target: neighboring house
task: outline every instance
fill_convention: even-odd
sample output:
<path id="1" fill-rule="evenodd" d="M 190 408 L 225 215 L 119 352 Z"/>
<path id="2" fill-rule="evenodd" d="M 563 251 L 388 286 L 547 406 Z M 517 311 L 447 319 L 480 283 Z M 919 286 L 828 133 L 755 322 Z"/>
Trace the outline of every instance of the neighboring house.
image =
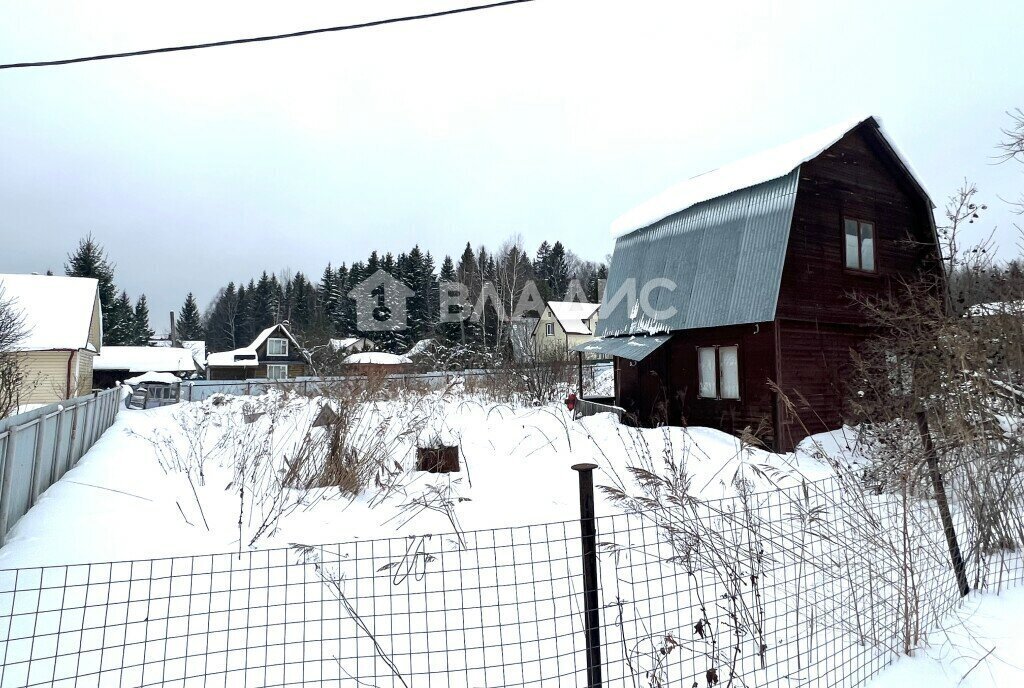
<path id="1" fill-rule="evenodd" d="M 249 346 L 225 352 L 212 353 L 207 356 L 207 380 L 235 380 L 258 379 L 283 380 L 310 375 L 310 359 L 288 330 L 285 324 L 279 324 L 268 328 L 261 332 Z"/>
<path id="2" fill-rule="evenodd" d="M 4 296 L 22 315 L 26 336 L 18 343 L 25 379 L 20 395 L 20 404 L 46 404 L 88 393 L 93 389 L 93 358 L 101 351 L 102 335 L 102 319 L 97 279 L 36 275 L 0 274 L 0 283 Z"/>
<path id="3" fill-rule="evenodd" d="M 612 227 L 617 236 L 596 339 L 579 349 L 615 356 L 615 401 L 643 424 L 704 425 L 735 432 L 766 423 L 766 439 L 778 449 L 790 449 L 808 433 L 840 427 L 844 420 L 845 377 L 853 350 L 871 333 L 871 325 L 854 298 L 881 294 L 903 280 L 929 279 L 941 290 L 944 284 L 931 203 L 926 191 L 873 117 L 835 127 L 689 180 L 624 216 Z M 809 405 L 794 417 L 768 383 L 775 382 L 798 406 Z M 647 292 L 648 309 L 618 292 L 642 291 L 655 280 L 664 280 Z"/>
<path id="4" fill-rule="evenodd" d="M 598 323 L 600 304 L 573 302 L 548 302 L 539 319 L 534 326 L 532 334 L 534 342 L 534 351 L 538 355 L 557 353 L 563 354 L 577 346 L 592 339 Z"/>
<path id="5" fill-rule="evenodd" d="M 146 373 L 160 373 L 173 375 L 178 378 L 193 377 L 201 370 L 191 350 L 184 348 L 160 346 L 106 346 L 94 362 L 94 388 L 111 388 L 128 379 Z"/>
<path id="6" fill-rule="evenodd" d="M 328 345 L 331 352 L 346 355 L 366 351 L 372 351 L 376 348 L 374 344 L 371 340 L 361 337 L 347 337 L 343 338 L 334 338 L 330 339 Z"/>

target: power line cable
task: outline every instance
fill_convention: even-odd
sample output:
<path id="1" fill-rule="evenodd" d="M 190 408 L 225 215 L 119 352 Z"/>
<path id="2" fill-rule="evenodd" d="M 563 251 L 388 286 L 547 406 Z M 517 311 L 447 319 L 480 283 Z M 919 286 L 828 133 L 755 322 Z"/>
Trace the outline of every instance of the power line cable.
<path id="1" fill-rule="evenodd" d="M 260 36 L 194 44 L 156 48 L 45 61 L 0 64 L 0 70 L 64 65 L 149 55 L 279 40 L 401 23 L 484 10 L 530 2 L 535 0 L 505 0 L 498 2 L 457 8 L 422 14 L 388 18 L 354 24 L 305 30 L 282 34 Z"/>

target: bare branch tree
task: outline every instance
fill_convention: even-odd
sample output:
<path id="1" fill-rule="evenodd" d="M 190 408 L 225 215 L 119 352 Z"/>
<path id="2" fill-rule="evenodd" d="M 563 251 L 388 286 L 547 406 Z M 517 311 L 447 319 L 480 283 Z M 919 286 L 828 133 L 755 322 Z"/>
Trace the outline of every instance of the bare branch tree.
<path id="1" fill-rule="evenodd" d="M 19 405 L 26 374 L 22 368 L 18 346 L 25 335 L 24 319 L 20 310 L 16 308 L 14 301 L 6 299 L 4 288 L 0 284 L 0 419 L 16 411 Z"/>

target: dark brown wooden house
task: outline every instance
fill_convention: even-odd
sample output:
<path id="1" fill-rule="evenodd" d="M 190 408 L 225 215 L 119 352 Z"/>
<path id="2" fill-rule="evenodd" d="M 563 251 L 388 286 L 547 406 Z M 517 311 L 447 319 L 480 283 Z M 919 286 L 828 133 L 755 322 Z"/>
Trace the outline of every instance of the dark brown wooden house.
<path id="1" fill-rule="evenodd" d="M 930 198 L 874 117 L 847 123 L 689 180 L 623 217 L 615 226 L 617 236 L 596 339 L 576 349 L 614 355 L 616 402 L 643 424 L 702 425 L 733 432 L 761 425 L 776 449 L 789 450 L 807 433 L 839 428 L 844 422 L 845 375 L 852 350 L 870 334 L 869 322 L 853 296 L 884 293 L 898 280 L 941 279 L 942 271 Z M 812 409 L 793 419 L 768 385 L 774 380 L 788 395 L 802 394 Z"/>
<path id="2" fill-rule="evenodd" d="M 303 350 L 284 324 L 279 324 L 263 330 L 249 346 L 225 352 L 212 353 L 207 356 L 207 380 L 236 380 L 257 379 L 286 380 L 310 375 L 310 362 L 308 354 Z"/>

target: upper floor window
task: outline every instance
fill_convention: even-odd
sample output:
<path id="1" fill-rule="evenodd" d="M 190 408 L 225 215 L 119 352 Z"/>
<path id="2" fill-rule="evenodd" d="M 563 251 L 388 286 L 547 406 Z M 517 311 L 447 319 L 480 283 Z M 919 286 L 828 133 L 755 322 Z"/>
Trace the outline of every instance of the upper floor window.
<path id="1" fill-rule="evenodd" d="M 844 218 L 845 252 L 845 266 L 850 269 L 875 272 L 875 236 L 873 223 L 848 218 Z"/>
<path id="2" fill-rule="evenodd" d="M 553 336 L 554 334 L 554 324 L 549 322 L 550 323 L 546 323 L 546 336 Z"/>
<path id="3" fill-rule="evenodd" d="M 267 352 L 269 356 L 284 356 L 288 355 L 288 339 L 284 338 L 270 338 L 268 341 L 268 345 Z"/>
<path id="4" fill-rule="evenodd" d="M 699 347 L 697 351 L 698 355 L 698 393 L 700 398 L 719 399 L 740 399 L 738 360 L 738 346 L 721 346 L 719 347 Z"/>

